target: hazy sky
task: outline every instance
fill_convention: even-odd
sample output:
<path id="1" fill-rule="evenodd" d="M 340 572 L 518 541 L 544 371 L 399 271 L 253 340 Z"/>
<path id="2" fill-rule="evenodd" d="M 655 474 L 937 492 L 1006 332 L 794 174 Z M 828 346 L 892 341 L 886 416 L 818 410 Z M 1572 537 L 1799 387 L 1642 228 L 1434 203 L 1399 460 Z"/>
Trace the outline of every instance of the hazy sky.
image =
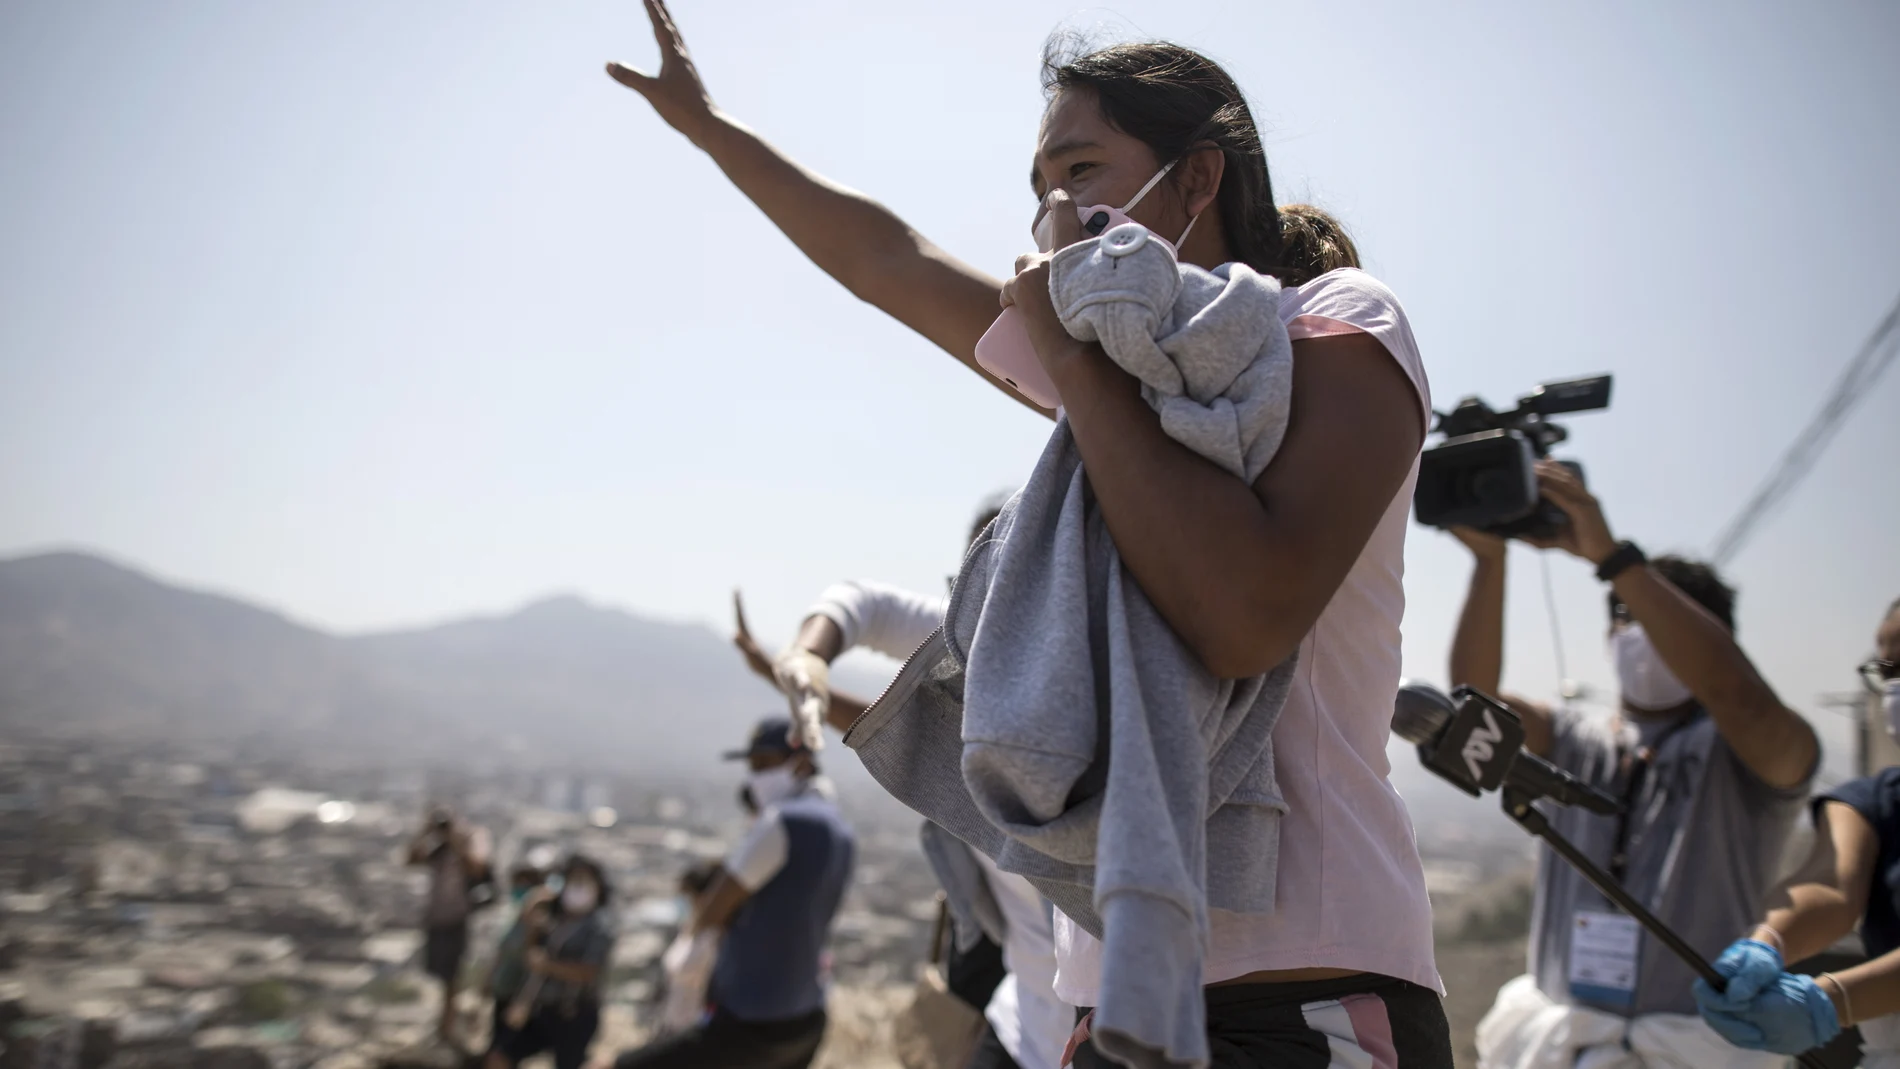
<path id="1" fill-rule="evenodd" d="M 322 627 L 359 631 L 495 611 L 562 589 L 664 617 L 725 623 L 728 591 L 745 587 L 758 628 L 776 641 L 825 582 L 856 574 L 941 589 L 976 500 L 1021 479 L 1049 428 L 918 339 L 847 295 L 810 265 L 692 149 L 600 70 L 609 57 L 648 67 L 655 51 L 638 3 L 27 3 L 0 4 L 0 554 L 85 546 L 183 582 L 248 596 Z M 1029 241 L 1028 159 L 1040 106 L 1036 62 L 1043 36 L 1062 23 L 1190 42 L 1230 65 L 1267 128 L 1277 195 L 1334 209 L 1410 313 L 1441 409 L 1470 392 L 1504 402 L 1541 379 L 1614 370 L 1614 409 L 1575 419 L 1573 444 L 1618 531 L 1653 550 L 1701 550 L 1747 496 L 1900 288 L 1900 8 L 1890 3 L 1128 3 L 1102 10 L 1038 3 L 679 3 L 676 12 L 715 98 L 814 168 L 883 199 L 949 250 L 999 274 Z M 1900 592 L 1900 376 L 1888 376 L 1795 498 L 1734 563 L 1744 643 L 1790 702 L 1813 711 L 1821 691 L 1849 689 L 1881 608 Z M 1469 562 L 1450 539 L 1416 527 L 1408 549 L 1407 670 L 1438 679 Z M 1553 690 L 1552 647 L 1534 554 L 1513 556 L 1509 681 L 1539 695 Z M 1600 593 L 1582 563 L 1551 561 L 1572 676 L 1608 683 Z M 1845 746 L 1842 721 L 1816 713 L 1831 747 Z"/>

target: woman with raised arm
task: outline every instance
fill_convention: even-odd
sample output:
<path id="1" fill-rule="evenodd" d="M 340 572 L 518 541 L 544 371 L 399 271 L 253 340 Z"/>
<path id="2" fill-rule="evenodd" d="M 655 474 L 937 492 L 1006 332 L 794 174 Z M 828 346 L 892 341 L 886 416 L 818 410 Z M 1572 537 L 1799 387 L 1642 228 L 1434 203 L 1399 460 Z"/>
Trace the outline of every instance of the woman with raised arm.
<path id="1" fill-rule="evenodd" d="M 1129 1064 L 1451 1066 L 1449 1041 L 1433 959 L 1430 909 L 1408 815 L 1388 780 L 1385 748 L 1400 669 L 1403 545 L 1417 460 L 1431 408 L 1425 371 L 1402 308 L 1388 289 L 1357 268 L 1338 269 L 1278 292 L 1279 316 L 1291 345 L 1290 407 L 1276 451 L 1259 474 L 1242 479 L 1174 437 L 1136 379 L 1094 342 L 1072 336 L 1050 294 L 1052 258 L 1087 239 L 1076 205 L 1117 205 L 1177 255 L 1182 274 L 1245 268 L 1278 278 L 1281 236 L 1260 138 L 1240 90 L 1220 67 L 1194 51 L 1170 44 L 1123 45 L 1045 65 L 1048 104 L 1034 142 L 1031 227 L 1051 216 L 1042 253 L 1024 256 L 1008 285 L 951 257 L 875 201 L 805 170 L 714 104 L 664 3 L 646 0 L 662 58 L 655 75 L 612 63 L 607 70 L 715 162 L 812 261 L 855 294 L 911 327 L 1021 403 L 1040 408 L 977 365 L 976 346 L 1004 305 L 1014 306 L 1055 395 L 1122 566 L 1182 646 L 1215 678 L 1238 681 L 1297 663 L 1271 742 L 1284 807 L 1270 912 L 1211 913 L 1204 957 L 1205 1055 L 1109 1048 Z M 1116 980 L 1103 977 L 1102 943 L 1058 914 L 1058 993 L 1079 1007 L 1094 1007 Z M 1107 1065 L 1085 1016 L 1077 1031 L 1076 1066 Z"/>

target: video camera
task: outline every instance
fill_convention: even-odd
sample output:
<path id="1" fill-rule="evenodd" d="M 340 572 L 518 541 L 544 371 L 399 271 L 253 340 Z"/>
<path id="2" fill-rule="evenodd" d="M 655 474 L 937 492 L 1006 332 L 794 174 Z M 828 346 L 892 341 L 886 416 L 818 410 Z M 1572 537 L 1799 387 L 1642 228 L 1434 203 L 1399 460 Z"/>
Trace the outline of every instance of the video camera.
<path id="1" fill-rule="evenodd" d="M 1565 514 L 1541 498 L 1534 470 L 1535 462 L 1568 437 L 1567 429 L 1546 419 L 1549 415 L 1605 409 L 1610 404 L 1611 374 L 1541 384 L 1518 401 L 1516 408 L 1499 414 L 1478 397 L 1465 397 L 1450 413 L 1438 414 L 1433 432 L 1446 436 L 1440 444 L 1422 454 L 1414 501 L 1418 522 L 1436 527 L 1468 526 L 1506 537 L 1549 537 L 1566 524 Z M 1582 478 L 1582 466 L 1565 460 L 1564 464 Z"/>

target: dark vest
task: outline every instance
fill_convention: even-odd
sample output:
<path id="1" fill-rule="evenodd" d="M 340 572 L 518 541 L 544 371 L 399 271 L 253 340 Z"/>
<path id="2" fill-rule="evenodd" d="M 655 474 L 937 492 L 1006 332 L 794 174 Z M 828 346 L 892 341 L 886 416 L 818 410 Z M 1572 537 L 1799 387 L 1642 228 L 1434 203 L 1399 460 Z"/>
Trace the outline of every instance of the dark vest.
<path id="1" fill-rule="evenodd" d="M 711 981 L 710 996 L 715 1006 L 744 1021 L 776 1021 L 803 1016 L 824 1008 L 824 991 L 820 981 L 820 957 L 853 868 L 855 849 L 852 835 L 832 804 L 810 791 L 777 806 L 788 839 L 787 859 L 783 868 L 740 907 L 728 928 Z"/>

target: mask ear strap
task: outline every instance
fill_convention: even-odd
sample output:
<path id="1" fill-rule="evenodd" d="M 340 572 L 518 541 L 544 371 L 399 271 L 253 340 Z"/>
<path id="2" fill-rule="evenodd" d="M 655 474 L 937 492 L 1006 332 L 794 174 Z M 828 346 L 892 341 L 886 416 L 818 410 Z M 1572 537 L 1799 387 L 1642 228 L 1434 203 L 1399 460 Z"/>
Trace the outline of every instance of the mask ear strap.
<path id="1" fill-rule="evenodd" d="M 1172 169 L 1180 161 L 1176 160 L 1169 163 L 1154 174 L 1120 210 L 1125 214 L 1133 209 Z"/>
<path id="2" fill-rule="evenodd" d="M 1200 216 L 1196 213 L 1191 219 L 1177 241 L 1174 244 L 1178 255 L 1180 249 L 1184 246 L 1185 242 L 1192 231 Z"/>

